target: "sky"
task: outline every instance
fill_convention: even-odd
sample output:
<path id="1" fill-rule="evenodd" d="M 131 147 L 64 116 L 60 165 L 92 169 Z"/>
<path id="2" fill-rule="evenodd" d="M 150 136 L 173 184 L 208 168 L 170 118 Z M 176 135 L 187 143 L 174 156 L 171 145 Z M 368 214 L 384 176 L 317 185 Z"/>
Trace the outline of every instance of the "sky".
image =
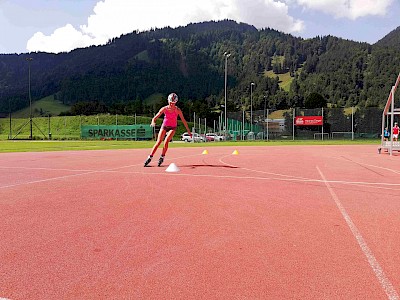
<path id="1" fill-rule="evenodd" d="M 0 0 L 0 54 L 39 52 L 59 53 L 94 45 L 102 45 L 112 38 L 135 31 L 144 31 L 154 28 L 185 26 L 190 23 L 228 19 L 253 25 L 258 29 L 271 28 L 303 38 L 331 35 L 350 40 L 373 44 L 395 29 L 400 26 L 400 0 L 394 0 L 101 0 Z"/>

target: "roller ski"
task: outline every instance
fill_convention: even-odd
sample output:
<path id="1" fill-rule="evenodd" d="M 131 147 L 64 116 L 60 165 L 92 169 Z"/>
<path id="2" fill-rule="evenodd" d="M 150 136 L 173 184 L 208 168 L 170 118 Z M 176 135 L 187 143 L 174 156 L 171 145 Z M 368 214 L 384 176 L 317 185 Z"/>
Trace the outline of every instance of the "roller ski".
<path id="1" fill-rule="evenodd" d="M 144 167 L 147 167 L 150 162 L 151 162 L 152 158 L 152 156 L 148 156 L 148 157 L 144 163 Z"/>
<path id="2" fill-rule="evenodd" d="M 158 167 L 160 167 L 162 164 L 164 160 L 164 156 L 161 156 L 159 159 L 158 163 Z"/>

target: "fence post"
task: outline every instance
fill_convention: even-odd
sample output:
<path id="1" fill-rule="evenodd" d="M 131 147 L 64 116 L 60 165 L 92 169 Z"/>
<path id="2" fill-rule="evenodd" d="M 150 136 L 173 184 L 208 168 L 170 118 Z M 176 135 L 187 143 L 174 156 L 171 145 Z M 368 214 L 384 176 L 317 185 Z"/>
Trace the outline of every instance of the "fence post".
<path id="1" fill-rule="evenodd" d="M 246 139 L 245 138 L 245 132 L 244 134 L 245 128 L 245 112 L 246 111 L 242 110 L 242 140 Z"/>
<path id="2" fill-rule="evenodd" d="M 204 131 L 204 135 L 207 135 L 206 134 L 207 129 L 206 122 L 206 118 L 204 118 L 204 124 L 205 126 Z M 203 137 L 206 138 L 205 136 Z"/>
<path id="3" fill-rule="evenodd" d="M 352 116 L 351 120 L 352 132 L 352 140 L 354 140 L 354 108 L 352 105 Z"/>
<path id="4" fill-rule="evenodd" d="M 295 108 L 293 108 L 293 117 L 292 124 L 293 122 L 292 128 L 293 126 L 292 131 L 292 139 L 294 142 L 295 138 L 295 133 L 294 135 L 295 129 Z"/>
<path id="5" fill-rule="evenodd" d="M 9 116 L 9 138 L 7 139 L 11 140 L 12 138 L 12 114 L 10 109 Z"/>
<path id="6" fill-rule="evenodd" d="M 83 116 L 79 115 L 80 127 L 80 139 L 82 139 L 82 117 Z"/>
<path id="7" fill-rule="evenodd" d="M 266 117 L 267 123 L 267 131 L 266 135 L 267 137 L 267 141 L 269 141 L 269 121 L 268 123 L 269 117 L 269 109 L 267 109 L 267 113 Z"/>
<path id="8" fill-rule="evenodd" d="M 321 117 L 322 115 L 322 140 L 324 140 L 324 113 L 323 115 L 324 111 L 322 106 Z"/>
<path id="9" fill-rule="evenodd" d="M 51 134 L 50 119 L 50 113 L 48 116 L 48 139 L 51 140 Z"/>
<path id="10" fill-rule="evenodd" d="M 137 125 L 136 114 L 136 112 L 134 116 L 135 130 L 135 141 L 137 141 Z"/>

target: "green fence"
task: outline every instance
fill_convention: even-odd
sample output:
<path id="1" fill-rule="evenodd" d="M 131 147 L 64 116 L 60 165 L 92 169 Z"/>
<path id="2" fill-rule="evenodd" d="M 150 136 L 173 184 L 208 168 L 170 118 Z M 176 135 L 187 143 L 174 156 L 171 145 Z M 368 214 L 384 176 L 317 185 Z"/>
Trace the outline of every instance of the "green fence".
<path id="1" fill-rule="evenodd" d="M 373 107 L 369 108 L 362 108 L 350 107 L 344 108 L 304 109 L 300 108 L 283 110 L 270 109 L 250 111 L 228 112 L 226 125 L 225 127 L 223 114 L 216 120 L 196 119 L 196 124 L 189 116 L 187 120 L 190 128 L 196 126 L 195 132 L 200 133 L 217 132 L 223 135 L 226 128 L 227 138 L 234 140 L 249 140 L 258 139 L 262 140 L 285 139 L 344 139 L 379 138 L 381 133 L 382 115 L 382 109 Z M 32 139 L 55 139 L 59 140 L 84 138 L 89 139 L 153 139 L 153 133 L 150 127 L 151 117 L 147 116 L 129 116 L 104 114 L 106 115 L 77 116 L 36 117 L 32 120 L 19 118 L 0 118 L 0 139 L 29 139 L 32 131 Z M 323 126 L 295 126 L 295 119 L 300 116 L 323 116 Z M 187 131 L 180 120 L 174 139 L 179 140 L 181 134 Z M 162 118 L 157 120 L 157 126 L 161 126 Z M 396 114 L 394 121 L 399 122 L 399 118 Z"/>
<path id="2" fill-rule="evenodd" d="M 364 108 L 349 107 L 347 108 L 326 108 L 310 109 L 296 108 L 284 110 L 277 110 L 269 109 L 253 111 L 251 115 L 249 111 L 228 113 L 228 131 L 233 137 L 235 131 L 237 137 L 241 137 L 248 140 L 255 139 L 347 139 L 373 138 L 379 138 L 382 130 L 381 126 L 382 122 L 382 109 L 376 107 Z M 296 117 L 304 116 L 322 117 L 323 119 L 321 126 L 299 126 L 295 124 Z M 399 122 L 398 116 L 395 116 L 394 121 Z"/>

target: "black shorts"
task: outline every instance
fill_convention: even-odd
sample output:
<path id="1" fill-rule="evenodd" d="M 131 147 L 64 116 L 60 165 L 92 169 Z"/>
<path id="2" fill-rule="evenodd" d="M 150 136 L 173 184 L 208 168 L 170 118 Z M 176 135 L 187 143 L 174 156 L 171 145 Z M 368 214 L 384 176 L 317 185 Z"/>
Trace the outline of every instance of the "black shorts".
<path id="1" fill-rule="evenodd" d="M 163 129 L 167 132 L 168 132 L 172 130 L 176 130 L 177 127 L 167 126 L 162 125 L 161 129 Z"/>

